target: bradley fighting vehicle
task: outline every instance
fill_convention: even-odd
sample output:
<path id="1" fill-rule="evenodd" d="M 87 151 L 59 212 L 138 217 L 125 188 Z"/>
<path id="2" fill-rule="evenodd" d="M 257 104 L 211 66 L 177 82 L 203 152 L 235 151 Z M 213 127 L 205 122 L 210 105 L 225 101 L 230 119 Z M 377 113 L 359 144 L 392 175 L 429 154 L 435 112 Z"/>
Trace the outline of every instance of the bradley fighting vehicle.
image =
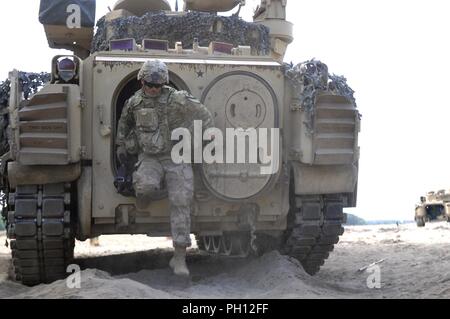
<path id="1" fill-rule="evenodd" d="M 73 50 L 73 55 L 55 56 L 51 62 L 51 81 L 25 101 L 21 92 L 21 82 L 17 71 L 10 72 L 9 129 L 9 151 L 2 156 L 3 217 L 6 221 L 16 279 L 28 285 L 50 282 L 64 276 L 68 264 L 72 263 L 75 239 L 82 241 L 102 235 L 115 234 L 146 234 L 150 236 L 170 236 L 168 201 L 164 194 L 144 211 L 135 209 L 136 200 L 130 187 L 130 174 L 121 168 L 116 157 L 115 142 L 117 124 L 125 101 L 140 87 L 135 75 L 147 59 L 161 59 L 170 69 L 170 86 L 189 92 L 206 106 L 215 117 L 215 126 L 223 131 L 227 128 L 257 128 L 279 129 L 279 135 L 269 144 L 278 167 L 273 174 L 260 174 L 267 162 L 235 164 L 195 164 L 195 199 L 192 216 L 192 230 L 202 251 L 231 256 L 247 256 L 275 249 L 300 261 L 309 274 L 317 273 L 343 233 L 344 207 L 356 206 L 359 155 L 358 140 L 360 117 L 353 95 L 344 78 L 329 74 L 326 64 L 314 60 L 294 66 L 282 63 L 287 47 L 293 40 L 293 25 L 286 20 L 287 0 L 263 0 L 255 12 L 254 22 L 246 22 L 236 16 L 222 17 L 216 13 L 233 9 L 244 1 L 228 0 L 187 0 L 183 12 L 172 11 L 167 1 L 121 0 L 97 23 L 98 29 L 94 37 L 95 1 L 49 1 L 41 0 L 40 20 L 44 27 L 50 47 Z M 59 68 L 59 61 L 67 58 L 75 63 L 74 78 L 68 81 Z M 234 145 L 250 147 L 244 135 L 244 143 Z"/>
<path id="2" fill-rule="evenodd" d="M 446 221 L 450 222 L 450 191 L 441 190 L 437 192 L 428 192 L 427 195 L 420 198 L 420 203 L 416 205 L 415 214 L 415 220 L 418 227 L 425 227 L 426 222 L 437 221 Z"/>

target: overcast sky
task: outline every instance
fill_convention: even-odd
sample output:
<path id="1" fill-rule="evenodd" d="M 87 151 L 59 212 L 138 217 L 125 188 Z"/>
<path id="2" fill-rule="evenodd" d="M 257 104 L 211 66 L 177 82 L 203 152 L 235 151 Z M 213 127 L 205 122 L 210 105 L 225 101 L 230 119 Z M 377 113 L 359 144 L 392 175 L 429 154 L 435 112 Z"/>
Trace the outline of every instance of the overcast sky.
<path id="1" fill-rule="evenodd" d="M 447 78 L 450 73 L 450 25 L 448 1 L 432 0 L 394 0 L 359 1 L 355 0 L 288 0 L 288 19 L 295 23 L 294 38 L 286 56 L 286 62 L 301 62 L 314 57 L 327 64 L 331 72 L 346 76 L 350 85 L 356 92 L 355 96 L 363 118 L 360 139 L 361 152 L 358 207 L 354 212 L 365 219 L 412 219 L 414 215 L 414 206 L 420 196 L 428 191 L 450 188 L 449 148 L 447 144 L 450 110 Z M 48 48 L 43 28 L 38 21 L 39 0 L 0 1 L 0 29 L 2 33 L 1 50 L 0 79 L 5 79 L 9 71 L 15 68 L 26 71 L 49 71 L 51 58 L 60 51 Z M 105 15 L 108 6 L 113 7 L 115 0 L 97 0 L 97 18 Z M 248 21 L 259 0 L 247 0 L 247 5 L 241 15 Z M 176 0 L 170 0 L 173 8 Z"/>

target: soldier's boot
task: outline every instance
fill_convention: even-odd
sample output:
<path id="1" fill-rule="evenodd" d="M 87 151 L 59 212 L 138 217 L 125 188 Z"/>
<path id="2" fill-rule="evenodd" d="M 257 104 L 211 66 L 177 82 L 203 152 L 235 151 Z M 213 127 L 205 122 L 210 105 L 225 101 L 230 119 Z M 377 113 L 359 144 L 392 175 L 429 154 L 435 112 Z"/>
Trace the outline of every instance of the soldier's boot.
<path id="1" fill-rule="evenodd" d="M 188 267 L 187 269 L 186 258 L 186 247 L 175 247 L 175 250 L 173 258 L 171 259 L 169 264 L 173 271 L 175 275 L 180 276 L 189 276 L 190 274 Z"/>

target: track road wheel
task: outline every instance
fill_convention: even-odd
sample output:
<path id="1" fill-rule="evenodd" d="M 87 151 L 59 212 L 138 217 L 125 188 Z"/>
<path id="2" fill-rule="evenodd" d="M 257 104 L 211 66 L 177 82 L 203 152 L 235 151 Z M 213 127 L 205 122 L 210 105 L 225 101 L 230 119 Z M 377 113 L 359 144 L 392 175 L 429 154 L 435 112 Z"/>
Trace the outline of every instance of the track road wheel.
<path id="1" fill-rule="evenodd" d="M 291 209 L 288 229 L 285 234 L 285 239 L 282 251 L 286 254 L 299 260 L 306 272 L 311 275 L 316 274 L 334 249 L 334 245 L 339 242 L 339 236 L 343 234 L 344 230 L 342 226 L 345 220 L 342 199 L 338 197 L 334 198 L 329 198 L 321 196 L 313 197 L 297 197 L 291 198 Z"/>
<path id="2" fill-rule="evenodd" d="M 75 241 L 71 221 L 71 184 L 48 184 L 46 185 L 34 185 L 18 186 L 14 192 L 10 194 L 7 225 L 8 229 L 8 237 L 10 241 L 15 279 L 26 285 L 31 286 L 43 283 L 49 283 L 66 277 L 66 269 L 73 259 Z"/>

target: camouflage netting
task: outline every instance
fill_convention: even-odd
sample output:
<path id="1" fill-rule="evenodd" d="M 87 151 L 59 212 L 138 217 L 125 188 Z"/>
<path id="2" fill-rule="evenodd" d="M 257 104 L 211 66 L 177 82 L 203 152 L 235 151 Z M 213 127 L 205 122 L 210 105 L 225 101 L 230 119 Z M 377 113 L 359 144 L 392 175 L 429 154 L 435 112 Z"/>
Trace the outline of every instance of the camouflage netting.
<path id="1" fill-rule="evenodd" d="M 168 15 L 163 12 L 150 12 L 141 17 L 134 17 L 120 18 L 107 22 L 104 17 L 99 20 L 97 24 L 97 30 L 93 40 L 92 48 L 92 52 L 109 50 L 109 41 L 113 39 L 130 38 L 136 39 L 137 43 L 141 44 L 142 39 L 148 38 L 153 39 L 168 40 L 170 48 L 174 48 L 176 42 L 181 41 L 184 48 L 192 48 L 194 38 L 198 38 L 200 46 L 208 46 L 210 42 L 214 41 L 231 43 L 236 46 L 241 45 L 250 46 L 260 54 L 267 54 L 270 50 L 269 29 L 264 26 L 245 21 L 236 16 L 224 17 L 208 13 L 196 12 L 189 12 L 182 15 Z"/>
<path id="2" fill-rule="evenodd" d="M 312 60 L 297 64 L 296 66 L 285 64 L 285 74 L 290 79 L 297 91 L 297 99 L 301 107 L 307 110 L 313 110 L 317 96 L 320 91 L 327 91 L 332 94 L 344 96 L 356 106 L 356 101 L 354 97 L 354 91 L 348 86 L 346 78 L 342 76 L 334 75 L 329 74 L 327 65 L 317 60 Z"/>
<path id="3" fill-rule="evenodd" d="M 314 111 L 317 97 L 320 92 L 326 91 L 331 94 L 344 96 L 356 106 L 356 101 L 354 97 L 354 91 L 348 86 L 346 77 L 330 74 L 329 75 L 328 66 L 320 61 L 314 59 L 301 63 L 300 63 L 295 66 L 287 64 L 284 65 L 285 74 L 291 81 L 297 93 L 295 107 L 305 109 L 307 116 L 307 122 L 305 123 L 309 129 L 310 133 L 313 133 Z"/>
<path id="4" fill-rule="evenodd" d="M 10 80 L 5 80 L 4 82 L 0 82 L 0 155 L 4 154 L 9 151 L 8 136 L 7 129 L 9 124 L 8 113 L 9 100 L 10 92 Z M 24 99 L 27 99 L 33 94 L 37 92 L 44 84 L 50 81 L 51 77 L 49 73 L 39 73 L 19 72 L 19 77 L 20 89 L 22 90 Z"/>

